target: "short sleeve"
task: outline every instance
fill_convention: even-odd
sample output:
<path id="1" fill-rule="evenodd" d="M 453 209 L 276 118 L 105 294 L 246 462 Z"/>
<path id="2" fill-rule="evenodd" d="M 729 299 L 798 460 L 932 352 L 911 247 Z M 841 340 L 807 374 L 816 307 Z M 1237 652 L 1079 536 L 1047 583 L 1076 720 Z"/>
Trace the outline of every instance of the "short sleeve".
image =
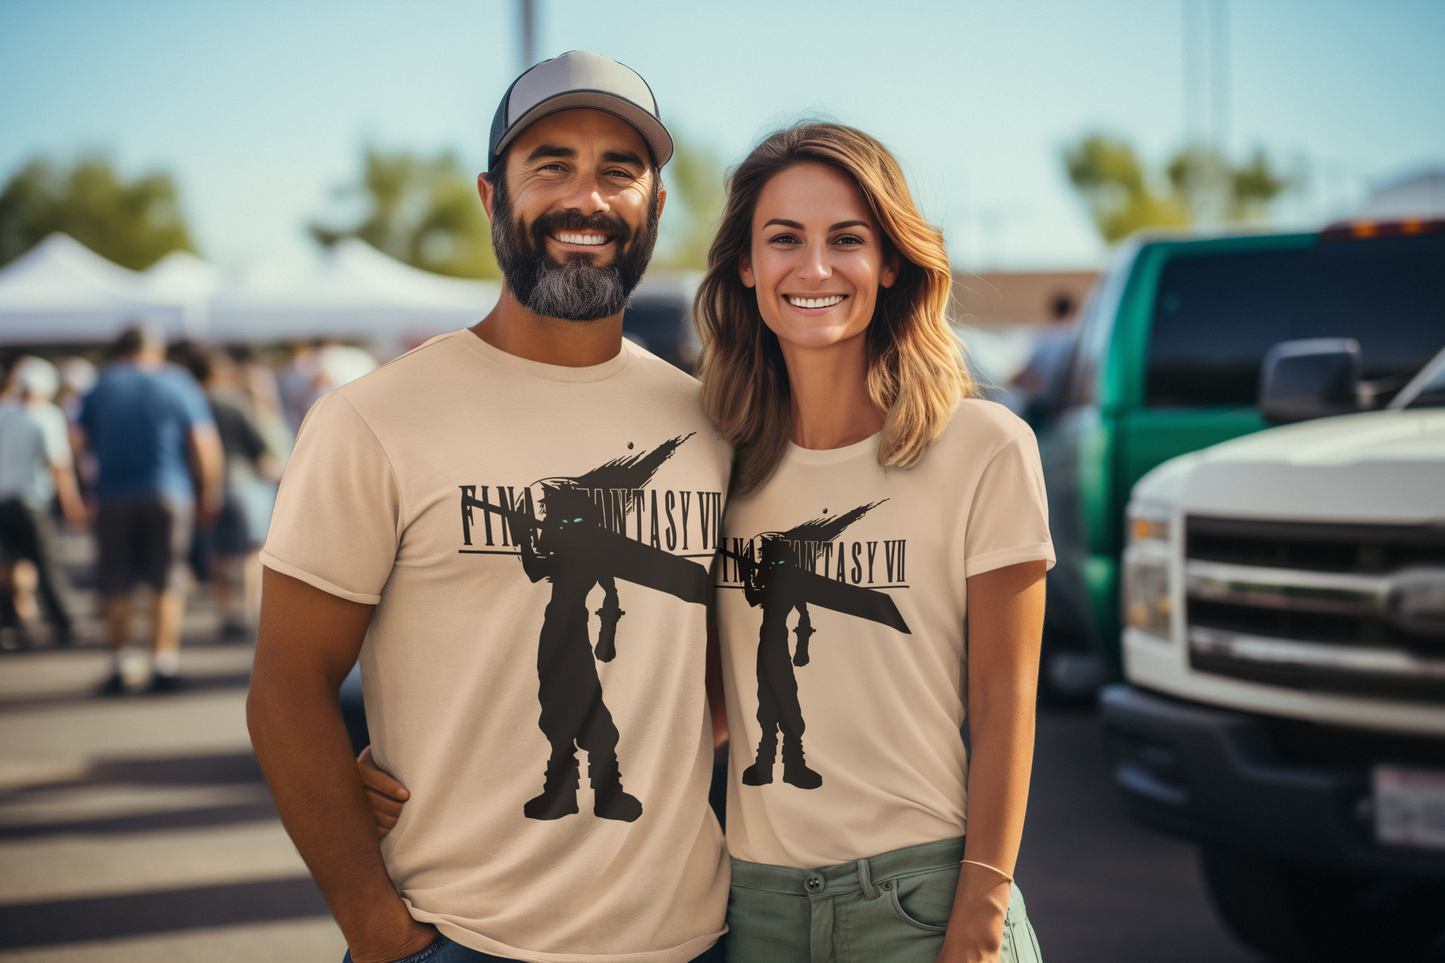
<path id="1" fill-rule="evenodd" d="M 68 424 L 63 413 L 54 404 L 46 403 L 32 409 L 32 413 L 42 429 L 44 435 L 47 457 L 51 465 L 61 468 L 70 468 L 73 464 L 73 455 L 68 432 Z"/>
<path id="2" fill-rule="evenodd" d="M 334 392 L 320 398 L 308 414 L 298 434 L 294 451 L 282 478 L 268 536 L 261 558 L 265 566 L 339 597 L 364 604 L 376 604 L 391 571 L 399 544 L 402 514 L 396 476 L 382 446 L 364 420 L 345 398 Z"/>
<path id="3" fill-rule="evenodd" d="M 1048 527 L 1047 499 L 1036 441 L 1030 432 L 1013 438 L 995 454 L 981 475 L 970 508 L 965 537 L 965 577 L 1024 562 L 1044 559 L 1052 567 L 1055 557 Z"/>
<path id="4" fill-rule="evenodd" d="M 174 366 L 168 366 L 165 370 L 169 376 L 166 381 L 174 390 L 179 406 L 182 419 L 190 427 L 212 424 L 214 421 L 210 405 L 203 391 L 189 372 Z"/>

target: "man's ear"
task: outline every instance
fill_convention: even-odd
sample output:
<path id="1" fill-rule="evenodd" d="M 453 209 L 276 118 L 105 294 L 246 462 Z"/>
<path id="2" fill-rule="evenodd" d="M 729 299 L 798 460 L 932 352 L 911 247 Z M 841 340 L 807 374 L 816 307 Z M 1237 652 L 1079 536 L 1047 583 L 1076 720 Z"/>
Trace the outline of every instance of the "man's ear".
<path id="1" fill-rule="evenodd" d="M 738 266 L 740 277 L 744 286 L 750 288 L 756 287 L 756 281 L 749 253 L 745 253 L 739 256 Z"/>
<path id="2" fill-rule="evenodd" d="M 478 192 L 489 220 L 492 219 L 494 199 L 494 187 L 489 178 L 488 173 L 478 174 Z"/>
<path id="3" fill-rule="evenodd" d="M 900 271 L 900 259 L 898 253 L 890 250 L 884 257 L 880 272 L 880 287 L 891 288 L 897 281 Z"/>
<path id="4" fill-rule="evenodd" d="M 660 216 L 663 210 L 667 196 L 667 190 L 665 185 L 659 185 L 659 189 L 656 208 L 656 216 Z"/>

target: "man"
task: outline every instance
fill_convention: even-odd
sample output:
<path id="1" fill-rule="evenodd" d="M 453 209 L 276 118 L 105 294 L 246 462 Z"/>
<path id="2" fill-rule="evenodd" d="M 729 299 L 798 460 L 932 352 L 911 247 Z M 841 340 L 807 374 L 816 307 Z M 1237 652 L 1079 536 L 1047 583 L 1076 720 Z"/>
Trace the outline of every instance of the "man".
<path id="1" fill-rule="evenodd" d="M 61 589 L 61 574 L 54 563 L 55 535 L 50 511 L 52 499 L 57 501 L 67 521 L 78 527 L 86 525 L 86 514 L 76 479 L 66 417 L 52 402 L 61 384 L 56 367 L 40 357 L 27 356 L 16 362 L 9 377 L 15 397 L 0 398 L 0 553 L 8 564 L 24 560 L 35 566 L 38 595 L 53 628 L 52 641 L 59 646 L 72 641 L 72 620 Z M 26 641 L 15 604 L 8 594 L 0 600 L 0 626 L 14 625 L 23 645 Z"/>
<path id="2" fill-rule="evenodd" d="M 148 692 L 170 693 L 179 689 L 179 651 L 185 603 L 186 563 L 193 525 L 210 523 L 222 501 L 223 452 L 205 398 L 187 373 L 166 363 L 164 332 L 150 326 L 125 330 L 113 348 L 114 358 L 85 399 L 78 420 L 98 464 L 96 533 L 99 547 L 99 581 L 105 600 L 106 634 L 112 657 L 110 673 L 99 693 L 112 697 L 125 692 L 120 659 L 129 640 L 132 591 L 137 584 L 147 584 L 155 593 L 150 630 L 152 674 Z"/>
<path id="3" fill-rule="evenodd" d="M 491 131 L 489 170 L 478 180 L 505 286 L 496 308 L 475 327 L 437 338 L 377 371 L 323 397 L 307 417 L 283 480 L 266 548 L 261 626 L 247 710 L 252 737 L 285 825 L 324 893 L 358 963 L 416 958 L 435 963 L 496 959 L 549 963 L 711 960 L 726 911 L 728 871 L 719 828 L 707 805 L 712 743 L 704 684 L 706 567 L 715 552 L 730 456 L 702 411 L 697 383 L 622 339 L 622 311 L 649 261 L 665 196 L 658 174 L 673 148 L 646 83 L 626 66 L 575 50 L 519 76 L 502 100 Z M 360 654 L 374 759 L 411 790 L 406 812 L 381 845 L 336 704 L 338 687 Z M 585 789 L 578 771 L 580 753 L 589 757 Z"/>

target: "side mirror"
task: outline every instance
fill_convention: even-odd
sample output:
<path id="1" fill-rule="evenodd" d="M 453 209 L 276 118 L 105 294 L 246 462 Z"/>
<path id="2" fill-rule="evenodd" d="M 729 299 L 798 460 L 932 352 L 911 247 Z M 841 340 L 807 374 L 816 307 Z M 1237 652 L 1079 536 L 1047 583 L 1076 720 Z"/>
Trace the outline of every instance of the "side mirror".
<path id="1" fill-rule="evenodd" d="M 1358 392 L 1362 365 L 1360 345 L 1352 338 L 1320 338 L 1279 342 L 1266 352 L 1261 367 L 1259 391 L 1259 406 L 1264 419 L 1276 425 L 1359 411 Z"/>

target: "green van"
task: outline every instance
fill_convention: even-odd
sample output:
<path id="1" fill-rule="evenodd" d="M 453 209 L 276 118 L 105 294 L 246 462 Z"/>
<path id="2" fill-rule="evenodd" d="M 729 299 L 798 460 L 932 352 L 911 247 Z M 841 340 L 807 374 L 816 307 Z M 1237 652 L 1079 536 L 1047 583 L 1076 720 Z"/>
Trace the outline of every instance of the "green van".
<path id="1" fill-rule="evenodd" d="M 1046 692 L 1058 695 L 1088 694 L 1120 665 L 1119 579 L 1126 504 L 1135 481 L 1168 458 L 1268 427 L 1257 406 L 1260 363 L 1271 346 L 1291 339 L 1349 337 L 1359 342 L 1363 361 L 1361 397 L 1365 407 L 1382 407 L 1445 341 L 1445 220 L 1341 224 L 1320 232 L 1197 236 L 1138 236 L 1125 245 L 1081 308 L 1078 334 L 1037 431 L 1044 465 L 1058 563 L 1050 574 L 1043 682 Z"/>

